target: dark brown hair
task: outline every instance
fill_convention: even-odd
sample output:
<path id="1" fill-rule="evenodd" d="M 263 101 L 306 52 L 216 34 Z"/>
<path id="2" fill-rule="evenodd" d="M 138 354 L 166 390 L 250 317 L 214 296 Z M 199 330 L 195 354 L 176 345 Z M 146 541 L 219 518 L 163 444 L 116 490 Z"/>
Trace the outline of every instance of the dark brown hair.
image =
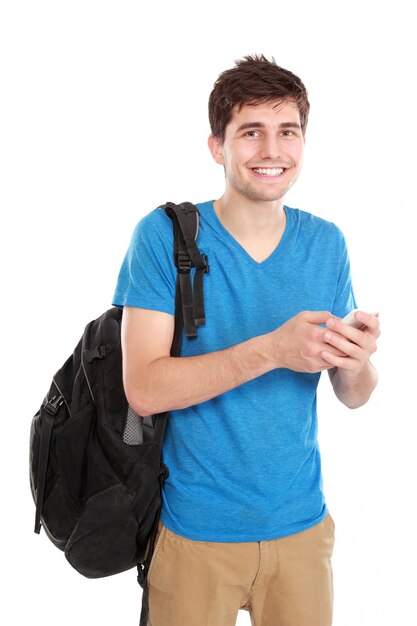
<path id="1" fill-rule="evenodd" d="M 273 57 L 271 62 L 262 55 L 252 55 L 236 61 L 234 67 L 221 73 L 215 83 L 209 98 L 209 120 L 212 134 L 219 140 L 223 142 L 226 127 L 231 118 L 233 108 L 237 105 L 239 107 L 246 104 L 257 104 L 265 102 L 284 100 L 293 101 L 298 107 L 302 131 L 305 134 L 310 106 L 306 89 L 301 80 L 291 72 L 277 65 Z"/>

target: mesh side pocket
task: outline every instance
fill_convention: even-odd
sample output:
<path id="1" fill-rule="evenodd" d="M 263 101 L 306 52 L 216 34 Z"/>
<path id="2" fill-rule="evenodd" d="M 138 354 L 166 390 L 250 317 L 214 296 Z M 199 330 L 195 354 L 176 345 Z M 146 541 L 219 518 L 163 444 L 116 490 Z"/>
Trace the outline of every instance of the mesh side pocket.
<path id="1" fill-rule="evenodd" d="M 123 434 L 123 440 L 126 444 L 131 445 L 137 445 L 143 443 L 143 428 L 142 419 L 129 405 L 127 416 L 125 428 Z"/>
<path id="2" fill-rule="evenodd" d="M 150 442 L 153 440 L 154 426 L 153 416 L 143 417 L 139 415 L 129 406 L 126 421 L 125 428 L 123 434 L 123 441 L 129 445 L 137 445 Z"/>

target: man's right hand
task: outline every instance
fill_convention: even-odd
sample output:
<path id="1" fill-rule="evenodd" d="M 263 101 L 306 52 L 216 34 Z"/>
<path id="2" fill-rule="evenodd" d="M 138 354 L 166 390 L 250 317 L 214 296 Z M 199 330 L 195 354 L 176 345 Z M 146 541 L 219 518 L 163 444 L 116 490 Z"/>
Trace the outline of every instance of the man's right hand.
<path id="1" fill-rule="evenodd" d="M 317 325 L 325 324 L 328 319 L 334 317 L 329 311 L 302 311 L 271 333 L 271 348 L 276 359 L 276 367 L 286 368 L 297 372 L 314 373 L 333 368 L 333 367 L 320 356 L 320 352 L 325 350 L 339 356 L 346 356 L 346 354 L 331 346 L 324 339 L 324 335 L 328 330 Z"/>

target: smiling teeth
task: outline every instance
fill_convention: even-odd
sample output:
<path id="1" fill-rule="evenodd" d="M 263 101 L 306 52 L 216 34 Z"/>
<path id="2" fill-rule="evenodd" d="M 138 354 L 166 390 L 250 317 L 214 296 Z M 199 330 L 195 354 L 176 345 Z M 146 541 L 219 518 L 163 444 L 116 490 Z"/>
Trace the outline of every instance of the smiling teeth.
<path id="1" fill-rule="evenodd" d="M 253 168 L 255 172 L 263 175 L 270 176 L 277 176 L 281 174 L 285 170 L 282 168 Z"/>

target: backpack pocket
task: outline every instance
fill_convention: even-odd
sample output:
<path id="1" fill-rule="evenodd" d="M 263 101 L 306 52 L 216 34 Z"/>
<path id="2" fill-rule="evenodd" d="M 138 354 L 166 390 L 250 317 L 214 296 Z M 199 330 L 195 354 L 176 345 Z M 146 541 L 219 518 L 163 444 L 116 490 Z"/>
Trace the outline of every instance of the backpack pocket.
<path id="1" fill-rule="evenodd" d="M 70 564 L 80 573 L 89 578 L 97 578 L 122 572 L 136 565 L 137 561 L 137 537 L 138 527 L 134 512 L 133 496 L 123 484 L 117 484 L 88 498 L 83 511 L 67 543 L 65 550 L 65 555 Z"/>

